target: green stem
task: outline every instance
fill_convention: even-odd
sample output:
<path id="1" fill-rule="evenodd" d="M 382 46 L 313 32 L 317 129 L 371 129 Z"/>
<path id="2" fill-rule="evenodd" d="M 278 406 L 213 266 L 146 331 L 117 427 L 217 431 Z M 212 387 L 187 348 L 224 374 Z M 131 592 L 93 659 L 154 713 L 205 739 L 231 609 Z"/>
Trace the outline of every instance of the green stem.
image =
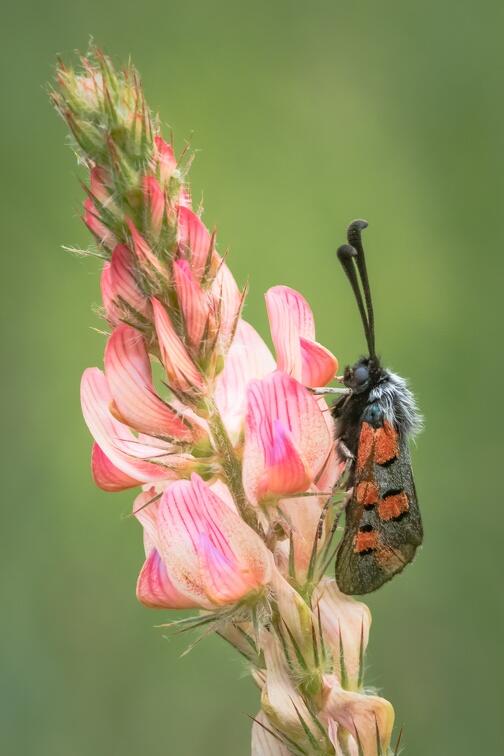
<path id="1" fill-rule="evenodd" d="M 218 453 L 221 459 L 221 463 L 226 479 L 227 484 L 232 494 L 242 518 L 258 533 L 263 536 L 256 514 L 253 508 L 247 500 L 242 482 L 242 465 L 236 454 L 219 412 L 214 404 L 210 410 L 210 415 L 209 422 L 211 433 Z"/>

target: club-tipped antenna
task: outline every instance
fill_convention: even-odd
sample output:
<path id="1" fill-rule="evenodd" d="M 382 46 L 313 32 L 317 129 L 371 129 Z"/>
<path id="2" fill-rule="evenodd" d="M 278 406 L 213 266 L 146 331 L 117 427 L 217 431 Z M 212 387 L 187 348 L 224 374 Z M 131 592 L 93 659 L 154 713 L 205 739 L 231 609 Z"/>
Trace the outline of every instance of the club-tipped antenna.
<path id="1" fill-rule="evenodd" d="M 374 340 L 371 333 L 366 310 L 360 288 L 354 261 L 358 256 L 357 250 L 349 244 L 344 244 L 338 248 L 337 253 L 338 258 L 349 280 L 356 300 L 363 325 L 366 340 L 371 358 L 375 356 L 374 347 Z"/>
<path id="2" fill-rule="evenodd" d="M 375 344 L 374 315 L 371 292 L 366 266 L 364 250 L 361 235 L 362 231 L 367 228 L 368 222 L 363 219 L 352 221 L 347 230 L 347 235 L 348 243 L 357 251 L 356 261 L 360 276 L 367 310 L 367 316 L 369 336 L 372 343 L 372 349 L 370 346 L 370 356 L 375 357 Z"/>

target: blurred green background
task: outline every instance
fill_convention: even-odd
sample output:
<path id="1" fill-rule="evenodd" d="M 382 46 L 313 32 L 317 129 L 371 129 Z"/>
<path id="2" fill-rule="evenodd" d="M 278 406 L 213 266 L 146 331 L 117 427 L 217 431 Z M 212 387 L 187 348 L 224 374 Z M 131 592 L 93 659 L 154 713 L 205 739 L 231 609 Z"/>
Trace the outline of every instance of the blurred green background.
<path id="1" fill-rule="evenodd" d="M 356 310 L 333 253 L 353 217 L 368 218 L 367 249 L 376 302 L 379 347 L 386 362 L 411 379 L 426 417 L 426 428 L 413 455 L 426 532 L 424 548 L 411 569 L 369 599 L 374 618 L 367 679 L 394 703 L 408 756 L 496 755 L 504 752 L 502 720 L 502 423 L 501 419 L 504 154 L 503 3 L 468 0 L 257 2 L 66 2 L 30 0 L 3 8 L 1 37 L 2 283 L 3 511 L 1 524 L 2 644 L 0 752 L 8 756 L 172 756 L 248 754 L 250 715 L 257 710 L 257 692 L 232 651 L 216 638 L 207 641 L 180 660 L 187 639 L 166 641 L 154 626 L 166 617 L 138 606 L 133 589 L 142 558 L 140 530 L 126 515 L 132 494 L 110 496 L 94 488 L 89 473 L 90 438 L 79 413 L 78 384 L 83 368 L 100 363 L 104 339 L 90 328 L 99 324 L 90 307 L 99 297 L 97 264 L 75 259 L 60 249 L 62 244 L 87 245 L 89 238 L 79 220 L 81 191 L 73 155 L 65 145 L 65 129 L 48 104 L 44 89 L 56 54 L 85 48 L 90 34 L 119 61 L 131 55 L 142 74 L 149 101 L 174 130 L 179 148 L 190 133 L 199 152 L 191 176 L 196 199 L 204 192 L 207 224 L 218 225 L 221 249 L 231 248 L 230 264 L 240 281 L 251 280 L 247 317 L 267 335 L 262 292 L 279 281 L 302 290 L 316 310 L 319 336 L 346 364 L 365 348 Z"/>

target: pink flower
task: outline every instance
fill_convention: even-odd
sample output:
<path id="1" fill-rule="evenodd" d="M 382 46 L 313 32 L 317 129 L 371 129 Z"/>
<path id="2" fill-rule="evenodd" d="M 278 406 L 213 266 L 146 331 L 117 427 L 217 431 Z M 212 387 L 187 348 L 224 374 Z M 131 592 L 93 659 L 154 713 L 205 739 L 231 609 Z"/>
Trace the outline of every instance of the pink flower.
<path id="1" fill-rule="evenodd" d="M 94 480 L 100 487 L 110 491 L 120 490 L 144 483 L 163 483 L 185 473 L 190 462 L 185 455 L 174 453 L 177 448 L 160 439 L 149 438 L 141 435 L 135 436 L 127 425 L 120 421 L 112 414 L 113 398 L 105 375 L 97 368 L 88 368 L 83 375 L 81 385 L 81 400 L 83 415 L 95 442 L 92 458 L 92 467 Z"/>
<path id="2" fill-rule="evenodd" d="M 315 326 L 312 312 L 306 300 L 297 291 L 285 286 L 274 286 L 265 295 L 272 336 L 276 351 L 278 368 L 292 376 L 305 385 L 312 387 L 324 385 L 333 379 L 338 368 L 338 361 L 330 351 L 315 341 Z"/>
<path id="3" fill-rule="evenodd" d="M 179 609 L 183 600 L 187 606 L 211 609 L 234 604 L 260 592 L 270 579 L 273 566 L 270 553 L 261 539 L 240 517 L 236 511 L 211 490 L 198 475 L 194 474 L 189 481 L 178 481 L 168 486 L 159 502 L 140 509 L 146 500 L 143 493 L 135 508 L 147 534 L 146 553 L 147 559 L 139 578 L 137 592 L 139 599 L 147 605 Z"/>
<path id="4" fill-rule="evenodd" d="M 248 386 L 248 393 L 243 470 L 244 487 L 249 499 L 254 503 L 270 497 L 279 497 L 286 494 L 306 491 L 324 467 L 333 444 L 327 423 L 316 399 L 299 383 L 282 372 L 276 371 L 261 380 L 251 381 Z"/>

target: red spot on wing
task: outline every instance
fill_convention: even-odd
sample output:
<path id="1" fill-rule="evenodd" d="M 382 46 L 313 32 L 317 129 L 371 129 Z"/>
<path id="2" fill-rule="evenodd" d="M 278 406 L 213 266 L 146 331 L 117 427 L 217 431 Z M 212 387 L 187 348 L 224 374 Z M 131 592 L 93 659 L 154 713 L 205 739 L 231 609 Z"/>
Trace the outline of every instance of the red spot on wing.
<path id="1" fill-rule="evenodd" d="M 374 449 L 374 460 L 376 464 L 384 464 L 394 459 L 399 456 L 398 436 L 396 430 L 388 421 L 384 421 L 383 427 L 377 429 L 374 433 L 375 448 Z"/>
<path id="2" fill-rule="evenodd" d="M 355 499 L 358 504 L 363 506 L 376 504 L 379 499 L 379 491 L 377 485 L 372 481 L 362 481 L 357 484 L 355 492 Z"/>
<path id="3" fill-rule="evenodd" d="M 378 513 L 381 520 L 388 521 L 398 517 L 409 510 L 409 502 L 406 494 L 404 491 L 399 493 L 388 496 L 381 500 L 378 505 Z"/>
<path id="4" fill-rule="evenodd" d="M 373 451 L 374 441 L 374 431 L 371 425 L 366 422 L 363 422 L 361 428 L 359 439 L 357 457 L 357 472 L 363 469 L 368 461 Z"/>
<path id="5" fill-rule="evenodd" d="M 374 531 L 365 532 L 359 531 L 355 537 L 354 546 L 354 552 L 358 553 L 362 553 L 371 550 L 375 550 L 379 544 L 379 540 L 378 533 Z"/>

